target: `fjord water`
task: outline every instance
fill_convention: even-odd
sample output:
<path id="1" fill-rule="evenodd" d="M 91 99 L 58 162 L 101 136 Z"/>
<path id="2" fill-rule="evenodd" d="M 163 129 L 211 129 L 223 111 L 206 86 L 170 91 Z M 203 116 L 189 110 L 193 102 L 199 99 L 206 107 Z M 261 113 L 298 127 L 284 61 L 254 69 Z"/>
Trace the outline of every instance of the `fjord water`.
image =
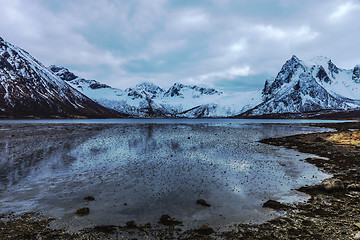
<path id="1" fill-rule="evenodd" d="M 311 156 L 287 149 L 259 143 L 258 141 L 265 138 L 320 131 L 320 129 L 294 124 L 262 124 L 239 121 L 165 121 L 135 122 L 130 121 L 121 123 L 85 123 L 4 121 L 0 123 L 0 213 L 38 211 L 42 211 L 45 216 L 55 217 L 54 227 L 65 227 L 75 229 L 107 224 L 123 225 L 130 220 L 134 220 L 139 224 L 150 223 L 155 226 L 161 215 L 167 214 L 176 219 L 184 222 L 185 226 L 197 227 L 205 223 L 215 227 L 222 227 L 235 223 L 261 222 L 280 214 L 260 206 L 269 199 L 289 202 L 306 200 L 307 196 L 292 189 L 308 184 L 315 184 L 329 176 L 302 160 Z M 82 207 L 90 207 L 90 214 L 83 217 L 76 216 L 76 210 Z M 207 207 L 196 205 L 196 199 L 205 199 L 212 207 Z M 95 196 L 95 201 L 84 201 L 85 196 Z"/>

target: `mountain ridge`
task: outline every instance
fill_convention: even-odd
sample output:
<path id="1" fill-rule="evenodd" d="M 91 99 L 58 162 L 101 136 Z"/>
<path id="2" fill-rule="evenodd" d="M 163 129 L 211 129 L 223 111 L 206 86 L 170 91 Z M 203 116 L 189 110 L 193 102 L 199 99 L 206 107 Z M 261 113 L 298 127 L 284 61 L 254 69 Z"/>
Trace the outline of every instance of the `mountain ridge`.
<path id="1" fill-rule="evenodd" d="M 303 61 L 294 55 L 282 66 L 276 77 L 267 79 L 262 89 L 258 91 L 231 93 L 226 93 L 213 88 L 175 83 L 169 89 L 164 89 L 150 82 L 140 83 L 135 86 L 124 90 L 118 89 L 94 80 L 89 80 L 79 77 L 65 68 L 52 65 L 47 68 L 41 63 L 24 50 L 6 42 L 0 36 L 0 97 L 0 117 L 13 117 L 18 118 L 30 116 L 39 117 L 98 117 L 102 118 L 113 117 L 155 117 L 178 118 L 221 117 L 241 117 L 276 116 L 280 114 L 297 115 L 304 113 L 327 111 L 351 111 L 355 112 L 360 109 L 360 65 L 356 65 L 353 69 L 348 70 L 339 68 L 329 59 L 325 57 L 316 57 L 308 62 Z"/>
<path id="2" fill-rule="evenodd" d="M 345 111 L 360 109 L 360 69 L 360 65 L 356 65 L 353 70 L 347 70 L 339 68 L 329 59 L 325 57 L 315 57 L 308 63 L 301 60 L 294 55 L 290 59 L 286 61 L 275 78 L 266 80 L 263 88 L 261 91 L 261 100 L 255 101 L 253 104 L 238 110 L 239 114 L 230 110 L 226 113 L 219 114 L 216 109 L 218 109 L 224 93 L 215 89 L 201 87 L 194 85 L 185 85 L 180 83 L 176 83 L 167 90 L 155 85 L 152 83 L 141 83 L 145 86 L 151 86 L 151 88 L 156 90 L 144 92 L 144 87 L 137 86 L 125 90 L 132 100 L 143 99 L 143 108 L 136 113 L 134 112 L 127 114 L 142 117 L 149 117 L 153 116 L 140 111 L 148 109 L 153 114 L 165 117 L 231 117 L 235 116 L 248 117 L 266 115 L 266 116 L 282 114 L 297 114 L 330 110 Z M 186 98 L 193 98 L 194 104 L 186 107 L 174 107 L 176 101 L 181 101 Z M 213 97 L 206 102 L 196 103 L 197 98 L 204 98 L 205 95 Z M 196 94 L 184 95 L 185 90 L 195 90 Z M 83 88 L 79 86 L 72 79 L 73 86 Z M 162 97 L 166 99 L 162 102 L 157 100 Z M 108 101 L 106 106 L 111 108 L 111 103 Z M 132 109 L 136 109 L 136 106 L 132 105 Z M 112 104 L 117 101 L 114 98 Z M 259 99 L 259 96 L 253 98 Z"/>
<path id="3" fill-rule="evenodd" d="M 113 88 L 106 85 L 95 89 L 91 86 L 95 84 L 99 85 L 100 83 L 94 80 L 88 80 L 78 77 L 74 79 L 67 76 L 74 76 L 68 69 L 55 66 L 51 66 L 48 68 L 69 84 L 102 105 L 128 115 L 138 117 L 172 117 L 179 118 L 220 117 L 230 117 L 251 108 L 260 102 L 260 92 L 257 90 L 255 95 L 241 93 L 232 95 L 226 94 L 213 88 L 208 88 L 195 85 L 186 85 L 179 83 L 175 83 L 166 90 L 152 83 L 145 82 L 124 90 Z"/>
<path id="4" fill-rule="evenodd" d="M 37 60 L 24 50 L 13 45 L 0 38 L 0 116 L 5 117 L 23 118 L 24 117 L 38 117 L 43 118 L 54 117 L 69 118 L 86 117 L 121 117 L 116 113 L 96 103 L 78 91 L 74 89 L 56 76 Z"/>
<path id="5" fill-rule="evenodd" d="M 248 117 L 261 115 L 310 112 L 328 110 L 342 110 L 346 111 L 360 108 L 360 83 L 355 81 L 358 73 L 356 64 L 353 70 L 347 70 L 338 68 L 330 59 L 323 57 L 319 57 L 309 65 L 299 59 L 293 55 L 282 67 L 275 79 L 271 81 L 266 81 L 262 92 L 263 102 L 257 106 L 240 115 L 243 117 Z"/>

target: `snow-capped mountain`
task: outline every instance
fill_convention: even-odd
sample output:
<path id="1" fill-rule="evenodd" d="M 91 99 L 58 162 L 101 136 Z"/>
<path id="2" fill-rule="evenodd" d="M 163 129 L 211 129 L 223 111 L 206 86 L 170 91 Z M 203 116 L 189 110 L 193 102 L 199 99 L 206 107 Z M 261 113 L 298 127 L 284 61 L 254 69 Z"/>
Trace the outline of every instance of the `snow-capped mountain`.
<path id="1" fill-rule="evenodd" d="M 47 68 L 25 51 L 6 42 L 0 37 L 0 117 L 25 117 L 29 116 L 40 117 L 115 117 L 123 116 L 142 117 L 186 117 L 190 118 L 205 117 L 231 117 L 236 116 L 249 117 L 276 114 L 313 112 L 325 110 L 334 110 L 345 111 L 360 110 L 360 65 L 355 66 L 352 70 L 339 69 L 331 60 L 324 57 L 318 57 L 308 62 L 301 61 L 295 55 L 285 63 L 275 78 L 266 80 L 264 88 L 260 91 L 232 93 L 225 93 L 212 88 L 176 83 L 168 89 L 164 89 L 151 83 L 144 83 L 123 90 L 112 87 L 94 80 L 88 80 L 78 77 L 65 68 L 52 65 Z"/>
<path id="2" fill-rule="evenodd" d="M 107 117 L 114 116 L 112 111 L 101 106 L 71 87 L 50 71 L 38 61 L 25 51 L 7 42 L 0 37 L 0 116 L 13 117 L 26 117 L 28 116 L 41 117 Z"/>
<path id="3" fill-rule="evenodd" d="M 103 106 L 134 117 L 187 117 L 191 118 L 204 117 L 227 117 L 236 115 L 252 108 L 261 102 L 261 91 L 245 92 L 241 93 L 227 94 L 212 88 L 208 88 L 191 85 L 184 85 L 177 82 L 167 90 L 164 89 L 151 83 L 142 83 L 134 87 L 123 90 L 114 88 L 98 82 L 94 80 L 87 80 L 76 76 L 65 68 L 50 65 L 49 69 L 72 86 L 87 96 Z"/>
<path id="4" fill-rule="evenodd" d="M 348 110 L 360 108 L 360 66 L 358 65 L 352 70 L 341 69 L 334 65 L 330 59 L 323 57 L 317 57 L 308 63 L 299 60 L 296 56 L 292 56 L 282 67 L 275 79 L 266 80 L 265 85 L 262 91 L 263 102 L 257 106 L 243 114 L 243 116 L 252 116 L 268 114 L 295 113 L 299 113 L 332 109 L 337 110 Z"/>

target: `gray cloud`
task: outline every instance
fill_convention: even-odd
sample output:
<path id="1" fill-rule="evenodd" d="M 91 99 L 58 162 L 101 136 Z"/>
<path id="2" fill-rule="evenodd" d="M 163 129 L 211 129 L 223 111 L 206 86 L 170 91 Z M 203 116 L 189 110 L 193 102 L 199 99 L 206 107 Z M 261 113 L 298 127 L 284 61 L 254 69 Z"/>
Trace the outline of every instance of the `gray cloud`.
<path id="1" fill-rule="evenodd" d="M 165 87 L 175 82 L 219 87 L 225 90 L 238 84 L 238 90 L 262 88 L 259 78 L 266 75 L 275 75 L 283 63 L 294 54 L 300 58 L 306 60 L 318 55 L 323 55 L 332 59 L 339 67 L 350 68 L 360 63 L 360 45 L 358 41 L 360 34 L 360 2 L 356 0 L 302 1 L 287 1 L 243 0 L 212 1 L 126 0 L 117 1 L 109 0 L 51 0 L 0 0 L 0 35 L 6 40 L 27 50 L 46 65 L 53 64 L 64 65 L 83 77 L 91 78 L 122 88 L 131 86 L 142 81 L 150 81 Z"/>

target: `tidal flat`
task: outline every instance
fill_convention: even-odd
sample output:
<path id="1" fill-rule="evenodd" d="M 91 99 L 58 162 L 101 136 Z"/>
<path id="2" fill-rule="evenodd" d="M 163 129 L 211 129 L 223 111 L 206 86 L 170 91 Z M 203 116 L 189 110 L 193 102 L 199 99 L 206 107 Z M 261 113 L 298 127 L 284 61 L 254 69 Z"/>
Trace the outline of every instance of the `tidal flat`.
<path id="1" fill-rule="evenodd" d="M 59 229 L 77 234 L 85 229 L 95 229 L 100 226 L 124 226 L 135 227 L 146 226 L 159 231 L 167 227 L 158 222 L 162 215 L 167 215 L 180 223 L 176 228 L 177 233 L 207 226 L 217 232 L 233 231 L 235 224 L 259 224 L 284 215 L 286 211 L 276 211 L 262 207 L 263 203 L 270 199 L 290 205 L 308 201 L 310 195 L 294 190 L 303 186 L 318 184 L 324 179 L 331 176 L 304 160 L 316 156 L 294 150 L 258 142 L 266 138 L 276 138 L 298 134 L 306 134 L 328 130 L 299 124 L 260 124 L 231 122 L 221 123 L 153 123 L 133 124 L 25 123 L 7 123 L 0 124 L 0 144 L 1 148 L 0 171 L 0 198 L 1 214 L 8 217 L 11 212 L 13 218 L 31 212 L 40 213 L 44 217 L 53 219 L 45 226 L 51 229 Z M 89 208 L 89 213 L 83 216 L 75 213 L 80 208 Z M 195 203 L 200 199 L 204 199 L 210 206 Z M 88 196 L 94 197 L 93 201 L 85 200 Z M 131 220 L 135 225 L 128 224 Z"/>

